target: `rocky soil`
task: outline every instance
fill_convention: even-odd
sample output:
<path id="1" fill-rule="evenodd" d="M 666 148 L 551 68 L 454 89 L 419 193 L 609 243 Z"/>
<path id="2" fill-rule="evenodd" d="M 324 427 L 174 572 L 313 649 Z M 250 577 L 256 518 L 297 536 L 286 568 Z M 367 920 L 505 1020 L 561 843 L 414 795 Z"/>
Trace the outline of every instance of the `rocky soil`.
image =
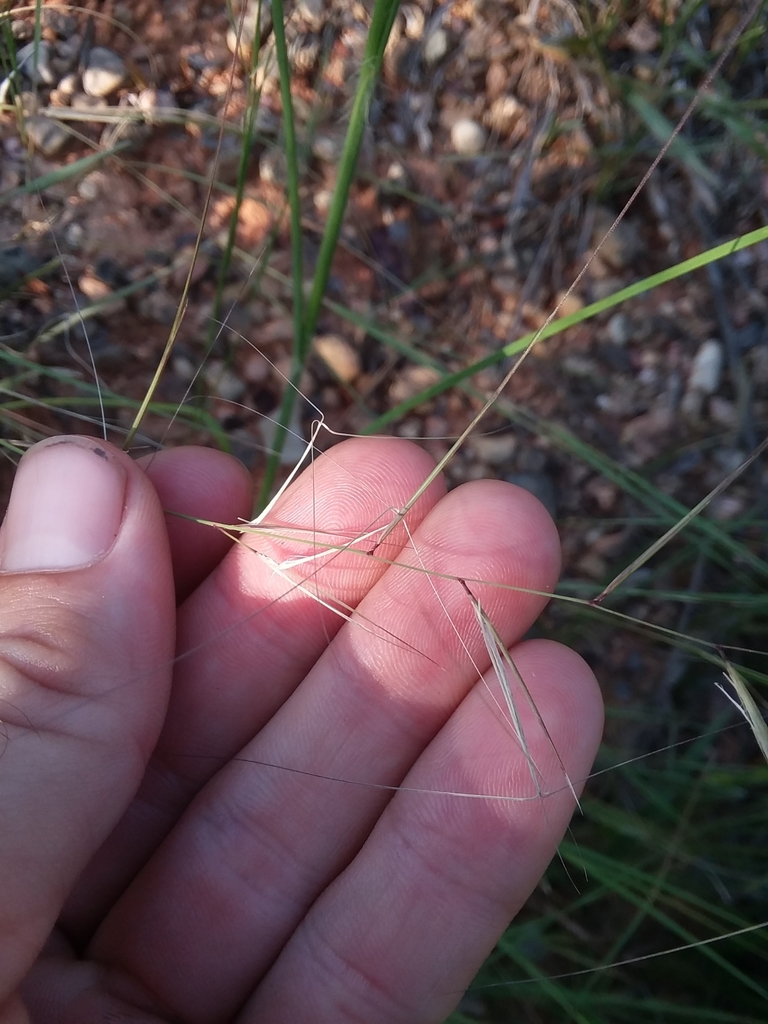
<path id="1" fill-rule="evenodd" d="M 211 176 L 215 178 L 178 345 L 157 397 L 170 408 L 192 395 L 190 407 L 210 409 L 209 424 L 152 414 L 143 429 L 161 444 L 222 437 L 258 476 L 270 435 L 262 417 L 278 407 L 292 337 L 290 270 L 280 96 L 266 7 L 260 24 L 262 49 L 253 78 L 262 98 L 235 235 L 236 250 L 219 305 L 216 290 L 233 210 L 251 49 L 256 46 L 257 8 L 249 2 L 239 43 L 223 2 L 179 0 L 85 1 L 75 10 L 44 3 L 40 39 L 28 6 L 5 14 L 0 115 L 0 340 L 6 351 L 26 359 L 27 375 L 6 366 L 5 439 L 28 441 L 52 431 L 98 429 L 78 384 L 92 379 L 89 348 L 102 384 L 123 402 L 107 410 L 117 435 L 128 427 L 165 343 L 190 264 Z M 563 316 L 764 221 L 768 187 L 760 161 L 729 144 L 708 153 L 706 168 L 682 159 L 666 161 L 572 292 L 567 291 L 660 145 L 631 113 L 616 83 L 651 81 L 663 56 L 665 19 L 678 4 L 639 3 L 605 35 L 604 67 L 587 46 L 588 26 L 577 6 L 556 1 L 403 3 L 385 59 L 315 348 L 301 386 L 306 399 L 293 426 L 305 436 L 318 406 L 335 432 L 354 432 L 439 379 L 433 364 L 456 371 L 541 325 L 559 301 Z M 714 268 L 670 283 L 539 344 L 505 389 L 506 415 L 495 411 L 447 470 L 450 482 L 495 475 L 532 489 L 556 516 L 563 534 L 566 575 L 572 580 L 601 584 L 645 542 L 647 510 L 556 438 L 561 427 L 690 507 L 744 459 L 768 423 L 767 246 L 762 244 Z M 307 275 L 311 273 L 333 188 L 344 123 L 366 37 L 369 4 L 342 0 L 300 0 L 291 6 L 287 30 L 303 168 L 301 187 Z M 624 702 L 646 695 L 647 681 L 671 670 L 639 641 L 597 636 L 582 643 Z M 442 454 L 479 408 L 478 396 L 457 388 L 418 406 L 389 428 Z M 731 488 L 708 511 L 722 523 L 748 522 L 740 536 L 757 538 L 766 481 L 758 471 Z M 690 29 L 703 51 L 720 44 L 733 24 L 729 6 L 712 3 Z M 491 392 L 511 364 L 507 360 L 472 379 L 477 392 Z M 633 612 L 677 626 L 679 608 L 644 603 Z M 688 571 L 670 568 L 665 583 L 679 589 L 693 585 Z M 684 88 L 697 83 L 672 61 L 664 74 Z M 748 69 L 728 87 L 749 94 Z M 419 351 L 426 364 L 408 358 L 406 346 Z"/>

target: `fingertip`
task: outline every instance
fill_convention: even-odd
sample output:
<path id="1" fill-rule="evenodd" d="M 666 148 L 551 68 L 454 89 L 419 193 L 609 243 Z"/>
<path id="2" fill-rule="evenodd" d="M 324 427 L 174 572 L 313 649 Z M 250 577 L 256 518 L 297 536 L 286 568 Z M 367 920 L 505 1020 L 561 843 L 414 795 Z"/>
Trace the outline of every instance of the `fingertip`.
<path id="1" fill-rule="evenodd" d="M 94 440 L 74 436 L 46 440 L 30 449 L 21 460 L 14 481 L 0 541 L 0 569 L 5 572 L 52 571 L 70 570 L 93 563 L 105 555 L 114 543 L 121 527 L 126 499 L 127 468 L 113 449 Z"/>
<path id="2" fill-rule="evenodd" d="M 335 517 L 340 500 L 358 510 L 358 519 L 371 522 L 397 510 L 392 508 L 393 495 L 397 494 L 398 501 L 409 500 L 423 486 L 435 467 L 435 461 L 424 449 L 406 439 L 391 437 L 358 437 L 344 440 L 328 449 L 313 461 L 279 503 L 280 516 L 295 517 L 310 496 L 318 518 L 327 510 Z M 415 503 L 417 519 L 442 497 L 446 489 L 442 475 L 438 474 Z"/>
<path id="3" fill-rule="evenodd" d="M 543 505 L 528 491 L 502 481 L 480 480 L 464 484 L 451 491 L 430 515 L 429 524 L 432 546 L 458 554 L 465 565 L 466 579 L 471 591 L 494 622 L 512 619 L 523 622 L 525 630 L 542 610 L 559 577 L 561 559 L 559 538 L 555 525 Z"/>
<path id="4" fill-rule="evenodd" d="M 574 782 L 584 783 L 596 755 L 602 736 L 604 720 L 604 708 L 602 694 L 594 673 L 584 658 L 571 648 L 553 640 L 535 639 L 520 643 L 513 652 L 514 661 L 533 696 L 550 733 L 557 736 L 557 746 Z"/>
<path id="5" fill-rule="evenodd" d="M 459 490 L 472 489 L 473 514 L 480 517 L 476 522 L 476 535 L 480 537 L 494 535 L 504 539 L 517 552 L 519 557 L 539 579 L 541 590 L 552 590 L 559 579 L 561 564 L 561 548 L 558 530 L 549 512 L 538 498 L 525 488 L 500 480 L 480 480 L 463 485 Z"/>

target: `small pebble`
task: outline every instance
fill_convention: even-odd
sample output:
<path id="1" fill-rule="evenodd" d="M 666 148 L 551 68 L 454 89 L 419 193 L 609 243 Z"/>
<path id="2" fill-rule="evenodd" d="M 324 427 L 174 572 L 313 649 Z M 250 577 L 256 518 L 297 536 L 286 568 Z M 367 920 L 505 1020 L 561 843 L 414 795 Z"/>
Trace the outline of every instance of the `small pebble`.
<path id="1" fill-rule="evenodd" d="M 697 352 L 692 365 L 688 383 L 688 391 L 698 391 L 706 395 L 714 394 L 718 390 L 723 363 L 723 349 L 721 343 L 714 339 L 709 339 L 702 344 Z"/>
<path id="2" fill-rule="evenodd" d="M 85 231 L 82 225 L 77 222 L 72 222 L 67 227 L 64 234 L 65 241 L 68 248 L 76 251 L 82 246 L 85 235 Z"/>
<path id="3" fill-rule="evenodd" d="M 570 353 L 563 357 L 561 364 L 562 370 L 571 377 L 578 379 L 591 380 L 597 379 L 600 375 L 600 368 L 598 363 L 591 357 L 577 353 Z"/>
<path id="4" fill-rule="evenodd" d="M 115 92 L 124 82 L 126 75 L 126 69 L 123 60 L 112 51 L 104 47 L 94 47 L 90 52 L 88 59 L 88 64 L 83 74 L 83 88 L 86 94 L 92 97 L 105 98 Z"/>
<path id="5" fill-rule="evenodd" d="M 486 125 L 501 134 L 508 134 L 525 112 L 525 107 L 512 95 L 502 95 L 493 101 L 485 117 Z"/>
<path id="6" fill-rule="evenodd" d="M 31 22 L 20 19 L 16 19 L 11 21 L 11 33 L 14 39 L 22 42 L 31 39 L 34 34 L 34 28 Z"/>
<path id="7" fill-rule="evenodd" d="M 188 356 L 181 354 L 175 354 L 172 359 L 172 369 L 177 378 L 184 384 L 190 384 L 196 379 L 197 373 L 197 368 L 195 362 Z"/>
<path id="8" fill-rule="evenodd" d="M 747 453 L 739 449 L 733 448 L 716 449 L 713 455 L 713 460 L 726 476 L 734 472 L 742 466 L 748 457 Z M 718 473 L 718 482 L 721 477 Z"/>
<path id="9" fill-rule="evenodd" d="M 297 12 L 299 16 L 307 25 L 312 31 L 319 31 L 323 26 L 326 19 L 325 0 L 299 0 L 297 7 Z"/>
<path id="10" fill-rule="evenodd" d="M 331 206 L 333 198 L 333 192 L 328 189 L 321 189 L 314 194 L 313 199 L 313 204 L 317 213 L 321 216 L 326 216 Z"/>
<path id="11" fill-rule="evenodd" d="M 77 26 L 77 22 L 75 17 L 50 7 L 44 7 L 42 10 L 42 22 L 43 26 L 51 31 L 60 38 L 67 38 L 75 33 Z"/>
<path id="12" fill-rule="evenodd" d="M 106 175 L 101 171 L 97 170 L 90 173 L 81 179 L 77 186 L 77 192 L 80 197 L 87 201 L 92 201 L 96 199 L 104 187 L 107 180 Z"/>
<path id="13" fill-rule="evenodd" d="M 398 121 L 394 121 L 389 125 L 388 130 L 393 143 L 399 148 L 402 148 L 406 146 L 408 139 L 408 133 L 402 124 Z"/>
<path id="14" fill-rule="evenodd" d="M 500 274 L 493 277 L 491 284 L 491 289 L 502 297 L 509 296 L 516 296 L 520 293 L 521 287 L 520 282 L 516 276 L 504 274 Z"/>
<path id="15" fill-rule="evenodd" d="M 422 423 L 418 419 L 412 418 L 403 421 L 397 426 L 396 430 L 397 436 L 413 439 L 422 437 L 424 433 Z"/>
<path id="16" fill-rule="evenodd" d="M 287 160 L 283 149 L 275 147 L 264 151 L 259 160 L 259 176 L 262 181 L 284 187 L 287 181 Z"/>
<path id="17" fill-rule="evenodd" d="M 25 119 L 25 126 L 28 137 L 34 146 L 46 157 L 51 157 L 59 153 L 66 145 L 71 137 L 69 132 L 60 124 L 56 121 L 42 116 L 32 116 Z"/>
<path id="18" fill-rule="evenodd" d="M 241 371 L 244 380 L 251 384 L 261 384 L 269 378 L 272 368 L 268 359 L 261 353 L 252 349 L 246 358 Z"/>
<path id="19" fill-rule="evenodd" d="M 595 552 L 588 552 L 579 559 L 574 567 L 578 575 L 587 577 L 591 579 L 599 581 L 604 579 L 607 574 L 607 561 Z"/>
<path id="20" fill-rule="evenodd" d="M 621 312 L 614 315 L 607 324 L 607 333 L 610 340 L 614 345 L 623 346 L 627 344 L 631 337 L 631 326 L 628 316 Z"/>
<path id="21" fill-rule="evenodd" d="M 234 26 L 229 28 L 226 38 L 227 45 L 232 53 L 236 53 L 243 58 L 249 58 L 256 31 L 257 24 L 262 35 L 268 34 L 272 24 L 271 3 L 267 0 L 248 0 L 247 8 L 242 19 L 242 29 L 238 47 L 238 29 L 240 25 L 241 13 L 240 9 L 235 10 L 236 20 Z"/>
<path id="22" fill-rule="evenodd" d="M 257 339 L 257 343 L 264 345 L 273 343 L 292 342 L 294 337 L 294 324 L 292 318 L 288 317 L 278 318 L 263 325 L 259 330 Z"/>
<path id="23" fill-rule="evenodd" d="M 607 512 L 611 510 L 618 500 L 620 493 L 619 488 L 613 483 L 603 477 L 594 477 L 589 480 L 584 488 L 585 493 L 595 500 L 599 508 L 603 512 Z"/>
<path id="24" fill-rule="evenodd" d="M 49 44 L 42 39 L 37 45 L 37 53 L 35 53 L 36 45 L 33 41 L 20 48 L 16 55 L 16 62 L 19 69 L 32 84 L 42 83 L 48 85 L 53 85 L 56 77 L 51 66 L 51 49 Z"/>
<path id="25" fill-rule="evenodd" d="M 435 65 L 443 59 L 448 51 L 449 42 L 447 32 L 442 28 L 437 28 L 427 36 L 424 46 L 424 61 L 429 66 Z"/>
<path id="26" fill-rule="evenodd" d="M 56 48 L 56 54 L 61 66 L 67 72 L 72 70 L 75 62 L 79 57 L 83 43 L 82 38 L 78 35 L 74 35 L 69 38 L 61 41 Z"/>
<path id="27" fill-rule="evenodd" d="M 486 139 L 486 134 L 482 126 L 475 121 L 467 118 L 461 118 L 455 122 L 451 129 L 451 142 L 454 149 L 458 154 L 465 156 L 475 156 L 482 152 Z"/>
<path id="28" fill-rule="evenodd" d="M 642 14 L 624 34 L 624 42 L 629 48 L 637 53 L 645 54 L 653 52 L 659 47 L 661 40 L 660 32 L 647 16 Z"/>
<path id="29" fill-rule="evenodd" d="M 78 84 L 78 77 L 74 74 L 67 74 L 58 82 L 57 90 L 63 97 L 71 98 L 76 92 Z"/>
<path id="30" fill-rule="evenodd" d="M 308 35 L 295 41 L 289 45 L 288 54 L 291 67 L 299 74 L 307 74 L 313 70 L 316 65 L 321 52 L 321 45 L 320 40 Z"/>
<path id="31" fill-rule="evenodd" d="M 359 355 L 352 345 L 343 338 L 337 335 L 330 334 L 317 337 L 314 343 L 314 348 L 334 374 L 345 383 L 351 383 L 359 374 L 361 370 Z"/>
<path id="32" fill-rule="evenodd" d="M 255 125 L 255 132 L 262 135 L 277 136 L 281 126 L 281 120 L 275 113 L 262 103 L 260 104 L 256 114 Z"/>
<path id="33" fill-rule="evenodd" d="M 450 428 L 446 417 L 432 413 L 425 418 L 423 426 L 423 437 L 434 439 L 445 439 L 449 437 L 450 433 Z"/>
<path id="34" fill-rule="evenodd" d="M 386 177 L 388 181 L 392 182 L 407 188 L 409 180 L 407 169 L 400 161 L 393 161 L 388 165 Z"/>
<path id="35" fill-rule="evenodd" d="M 573 315 L 581 310 L 584 306 L 584 300 L 576 293 L 563 291 L 558 293 L 555 300 L 555 304 L 558 309 L 558 317 L 567 317 Z"/>
<path id="36" fill-rule="evenodd" d="M 735 495 L 727 494 L 722 494 L 714 498 L 707 509 L 707 513 L 710 518 L 719 521 L 727 521 L 735 519 L 742 515 L 745 510 L 745 504 L 744 499 Z"/>
<path id="37" fill-rule="evenodd" d="M 341 155 L 343 144 L 340 138 L 327 135 L 318 135 L 312 143 L 312 152 L 315 157 L 325 163 L 336 163 Z"/>
<path id="38" fill-rule="evenodd" d="M 92 301 L 97 301 L 105 298 L 112 293 L 111 287 L 104 281 L 89 270 L 78 277 L 77 284 L 79 289 L 86 297 Z"/>
<path id="39" fill-rule="evenodd" d="M 491 466 L 500 466 L 508 462 L 514 454 L 517 447 L 517 440 L 514 434 L 508 433 L 472 437 L 468 443 L 469 449 L 475 458 Z"/>
<path id="40" fill-rule="evenodd" d="M 236 373 L 220 360 L 209 360 L 206 364 L 203 372 L 203 376 L 212 393 L 225 401 L 234 402 L 240 399 L 245 389 L 245 384 Z"/>
<path id="41" fill-rule="evenodd" d="M 389 390 L 389 396 L 391 401 L 396 404 L 412 398 L 419 394 L 422 390 L 435 384 L 441 379 L 441 374 L 437 369 L 427 366 L 411 365 L 404 369 L 393 382 Z"/>

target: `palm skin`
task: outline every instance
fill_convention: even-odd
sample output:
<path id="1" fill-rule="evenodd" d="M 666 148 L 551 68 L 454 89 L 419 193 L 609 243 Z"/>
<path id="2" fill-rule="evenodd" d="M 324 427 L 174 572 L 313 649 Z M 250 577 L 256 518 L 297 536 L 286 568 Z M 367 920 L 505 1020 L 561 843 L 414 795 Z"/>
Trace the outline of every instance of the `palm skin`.
<path id="1" fill-rule="evenodd" d="M 573 780 L 585 779 L 599 740 L 603 716 L 594 677 L 573 651 L 546 641 L 519 641 L 546 603 L 534 593 L 470 583 L 528 685 L 558 754 L 523 701 L 525 734 L 549 796 L 537 797 L 526 758 L 495 706 L 487 652 L 466 593 L 455 578 L 550 592 L 558 576 L 559 546 L 554 526 L 534 497 L 511 485 L 481 480 L 447 494 L 437 480 L 384 542 L 301 562 L 282 572 L 287 558 L 305 555 L 313 528 L 335 546 L 391 521 L 431 468 L 424 451 L 397 440 L 354 440 L 337 446 L 299 479 L 269 516 L 276 529 L 233 546 L 217 531 L 162 513 L 162 508 L 224 523 L 249 515 L 249 481 L 233 459 L 200 449 L 171 450 L 140 465 L 103 445 L 126 474 L 127 488 L 120 533 L 107 555 L 84 568 L 59 572 L 10 572 L 0 577 L 0 621 L 5 742 L 0 774 L 0 1023 L 87 1024 L 123 1014 L 138 1022 L 290 1024 L 410 1024 L 444 1020 L 550 860 L 574 808 L 559 759 Z M 486 800 L 452 795 L 477 793 L 521 797 Z M 356 608 L 351 623 L 326 606 Z"/>

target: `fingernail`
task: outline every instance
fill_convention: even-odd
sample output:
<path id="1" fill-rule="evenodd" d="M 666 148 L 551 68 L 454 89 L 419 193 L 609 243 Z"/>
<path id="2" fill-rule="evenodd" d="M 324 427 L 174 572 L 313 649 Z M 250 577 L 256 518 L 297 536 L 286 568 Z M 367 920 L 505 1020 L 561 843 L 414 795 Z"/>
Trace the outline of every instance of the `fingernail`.
<path id="1" fill-rule="evenodd" d="M 117 537 L 123 516 L 126 482 L 125 469 L 98 443 L 79 438 L 73 438 L 41 443 L 26 453 L 19 464 L 0 538 L 0 571 L 61 570 L 84 566 L 95 561 L 108 551 Z"/>

